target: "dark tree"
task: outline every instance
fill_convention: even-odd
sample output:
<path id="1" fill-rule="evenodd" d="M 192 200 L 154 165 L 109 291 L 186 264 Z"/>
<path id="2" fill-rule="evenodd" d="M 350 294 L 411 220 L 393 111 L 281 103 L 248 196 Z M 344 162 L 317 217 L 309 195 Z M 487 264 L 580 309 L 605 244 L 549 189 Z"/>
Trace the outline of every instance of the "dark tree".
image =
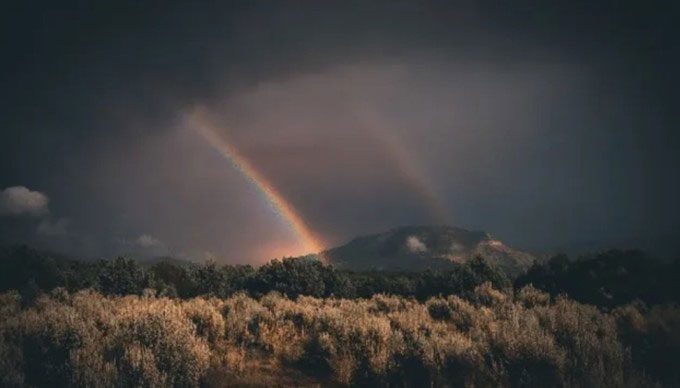
<path id="1" fill-rule="evenodd" d="M 300 295 L 306 295 L 320 297 L 324 296 L 326 291 L 325 284 L 323 277 L 323 264 L 317 260 L 308 258 L 284 258 L 282 261 L 274 260 L 264 265 L 258 270 L 254 280 L 254 291 L 264 293 L 270 291 L 278 291 L 290 297 L 295 298 Z"/>
<path id="2" fill-rule="evenodd" d="M 102 267 L 99 274 L 99 288 L 102 293 L 110 295 L 116 295 L 141 294 L 144 289 L 152 286 L 151 276 L 134 260 L 129 258 L 120 257 L 113 260 L 103 263 Z"/>

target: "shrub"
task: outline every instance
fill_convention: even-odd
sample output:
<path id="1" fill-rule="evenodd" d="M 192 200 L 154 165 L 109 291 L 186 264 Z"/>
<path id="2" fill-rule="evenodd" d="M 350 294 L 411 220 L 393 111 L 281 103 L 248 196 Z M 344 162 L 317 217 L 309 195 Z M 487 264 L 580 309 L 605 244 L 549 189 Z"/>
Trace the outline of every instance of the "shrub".
<path id="1" fill-rule="evenodd" d="M 206 298 L 179 300 L 152 295 L 117 297 L 86 291 L 71 294 L 61 289 L 38 298 L 32 306 L 22 307 L 18 293 L 0 294 L 0 381 L 3 386 L 193 386 L 217 384 L 247 384 L 251 377 L 269 373 L 274 377 L 257 381 L 278 381 L 301 371 L 314 375 L 315 383 L 378 386 L 605 386 L 650 385 L 657 382 L 671 386 L 678 385 L 678 373 L 674 362 L 680 355 L 680 309 L 676 306 L 627 305 L 608 313 L 563 297 L 553 301 L 531 287 L 519 291 L 514 299 L 486 284 L 477 287 L 467 300 L 456 296 L 431 298 L 424 303 L 408 298 L 380 295 L 367 299 L 324 299 L 300 296 L 295 301 L 276 293 L 256 299 L 240 293 L 226 299 Z"/>
<path id="2" fill-rule="evenodd" d="M 209 366 L 210 352 L 207 342 L 196 335 L 196 327 L 187 317 L 180 305 L 168 299 L 156 299 L 146 300 L 128 296 L 126 305 L 120 309 L 117 316 L 118 328 L 112 349 L 113 353 L 120 357 L 119 362 L 124 366 L 119 379 L 127 385 L 140 385 L 140 376 L 144 379 L 142 385 L 165 386 L 197 386 Z"/>
<path id="3" fill-rule="evenodd" d="M 452 316 L 452 312 L 450 307 L 446 300 L 439 298 L 435 298 L 427 301 L 426 305 L 429 313 L 432 318 L 436 320 L 449 320 Z"/>
<path id="4" fill-rule="evenodd" d="M 547 305 L 550 301 L 550 295 L 535 288 L 531 284 L 520 289 L 517 293 L 515 300 L 527 308 L 532 308 L 538 306 L 543 306 Z"/>

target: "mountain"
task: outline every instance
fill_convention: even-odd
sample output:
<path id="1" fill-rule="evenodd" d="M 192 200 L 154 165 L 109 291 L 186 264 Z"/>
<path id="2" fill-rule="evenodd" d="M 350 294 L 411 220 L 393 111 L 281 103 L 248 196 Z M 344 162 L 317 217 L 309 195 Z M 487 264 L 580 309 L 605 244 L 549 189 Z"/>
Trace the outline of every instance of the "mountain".
<path id="1" fill-rule="evenodd" d="M 513 277 L 528 268 L 534 261 L 536 257 L 526 252 L 511 248 L 487 232 L 466 230 L 461 228 L 446 226 L 406 226 L 392 229 L 383 233 L 358 237 L 346 244 L 323 252 L 326 259 L 337 268 L 357 270 L 373 269 L 382 270 L 409 270 L 446 269 L 465 262 L 478 255 L 486 259 L 488 263 L 502 270 Z"/>

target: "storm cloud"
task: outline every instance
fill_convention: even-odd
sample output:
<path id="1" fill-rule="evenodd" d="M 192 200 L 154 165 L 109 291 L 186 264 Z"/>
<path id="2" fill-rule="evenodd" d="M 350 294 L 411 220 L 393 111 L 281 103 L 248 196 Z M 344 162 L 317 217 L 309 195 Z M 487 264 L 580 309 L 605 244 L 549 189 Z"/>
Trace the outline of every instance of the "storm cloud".
<path id="1" fill-rule="evenodd" d="M 672 42 L 676 9 L 662 2 L 644 7 L 568 3 L 561 5 L 484 2 L 346 2 L 209 4 L 117 2 L 111 5 L 36 3 L 14 4 L 2 26 L 8 60 L 3 63 L 0 188 L 23 182 L 50 197 L 50 212 L 69 218 L 68 226 L 58 218 L 43 226 L 42 231 L 79 230 L 79 238 L 63 242 L 58 248 L 92 256 L 142 252 L 153 239 L 174 256 L 203 257 L 207 251 L 226 262 L 262 262 L 275 256 L 303 253 L 297 237 L 245 175 L 190 129 L 183 117 L 198 106 L 211 114 L 222 137 L 238 150 L 330 246 L 359 235 L 406 224 L 447 224 L 490 231 L 509 244 L 533 249 L 577 241 L 675 241 L 680 229 L 677 170 L 680 141 L 677 130 L 677 47 Z M 3 243 L 27 239 L 36 226 L 22 230 L 11 217 L 2 217 Z"/>

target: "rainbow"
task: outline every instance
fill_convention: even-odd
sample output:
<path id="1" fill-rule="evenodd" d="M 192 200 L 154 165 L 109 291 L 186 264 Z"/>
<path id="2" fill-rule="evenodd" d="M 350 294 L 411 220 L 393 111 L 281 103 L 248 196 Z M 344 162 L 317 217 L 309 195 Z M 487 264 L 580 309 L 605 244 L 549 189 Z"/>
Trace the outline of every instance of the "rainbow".
<path id="1" fill-rule="evenodd" d="M 321 259 L 325 260 L 322 254 L 325 245 L 322 240 L 315 235 L 299 213 L 253 165 L 232 145 L 221 136 L 219 128 L 212 123 L 200 109 L 196 109 L 187 116 L 189 125 L 193 129 L 227 160 L 262 193 L 266 200 L 276 212 L 289 226 L 299 239 L 308 253 L 318 254 Z"/>
<path id="2" fill-rule="evenodd" d="M 388 130 L 379 118 L 376 112 L 364 105 L 356 108 L 356 117 L 360 119 L 360 123 L 369 134 L 380 142 L 385 148 L 389 157 L 395 164 L 395 166 L 412 188 L 422 199 L 426 205 L 431 220 L 437 223 L 444 224 L 447 222 L 448 210 L 441 198 L 434 189 L 435 185 L 425 172 L 426 171 L 415 159 L 412 154 L 397 137 L 393 131 Z"/>

